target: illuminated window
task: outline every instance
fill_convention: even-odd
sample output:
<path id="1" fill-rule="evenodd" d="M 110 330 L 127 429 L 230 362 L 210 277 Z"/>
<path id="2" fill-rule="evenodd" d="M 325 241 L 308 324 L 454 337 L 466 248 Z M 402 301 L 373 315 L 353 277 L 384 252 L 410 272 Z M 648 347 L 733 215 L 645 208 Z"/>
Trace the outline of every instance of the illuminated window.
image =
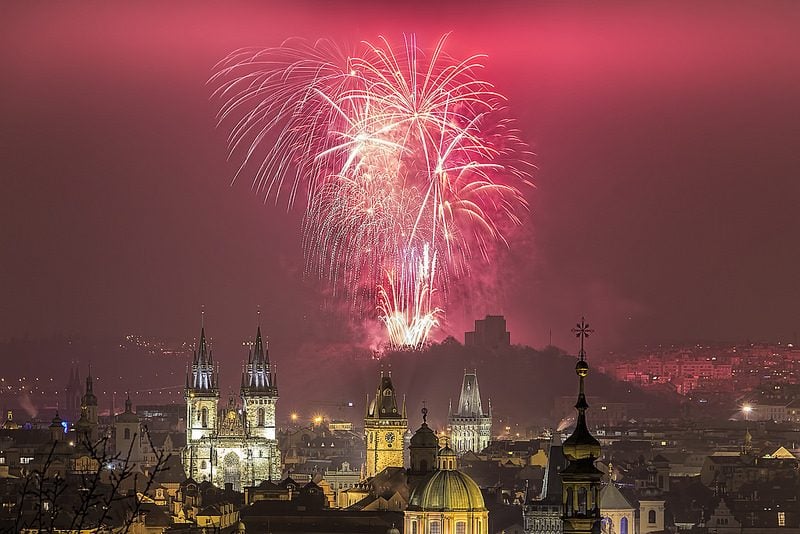
<path id="1" fill-rule="evenodd" d="M 778 518 L 777 516 L 778 522 L 778 526 L 780 527 L 784 527 L 785 525 L 785 512 L 781 511 L 782 512 L 778 512 Z"/>
<path id="2" fill-rule="evenodd" d="M 456 523 L 455 534 L 466 534 L 466 522 L 461 521 Z"/>

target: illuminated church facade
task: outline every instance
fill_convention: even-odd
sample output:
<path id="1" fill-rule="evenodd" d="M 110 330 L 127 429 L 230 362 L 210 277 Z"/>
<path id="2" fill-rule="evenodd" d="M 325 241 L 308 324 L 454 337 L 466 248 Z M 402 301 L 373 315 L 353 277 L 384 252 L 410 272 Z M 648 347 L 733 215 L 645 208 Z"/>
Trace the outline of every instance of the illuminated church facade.
<path id="1" fill-rule="evenodd" d="M 219 367 L 214 363 L 203 326 L 198 348 L 194 354 L 192 366 L 187 375 L 186 392 L 186 445 L 182 459 L 187 476 L 199 482 L 206 480 L 221 488 L 230 483 L 238 492 L 247 486 L 254 486 L 265 480 L 279 480 L 281 476 L 280 454 L 277 445 L 275 420 L 278 395 L 276 374 L 270 364 L 268 349 L 264 344 L 259 327 L 242 376 L 240 395 L 241 405 L 232 397 L 221 407 L 218 381 Z"/>

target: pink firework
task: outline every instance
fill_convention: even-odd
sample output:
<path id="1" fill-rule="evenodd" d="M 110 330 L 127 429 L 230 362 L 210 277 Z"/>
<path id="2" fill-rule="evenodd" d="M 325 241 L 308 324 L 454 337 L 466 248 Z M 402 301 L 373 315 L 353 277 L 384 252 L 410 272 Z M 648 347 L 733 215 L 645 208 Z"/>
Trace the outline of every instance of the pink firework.
<path id="1" fill-rule="evenodd" d="M 306 208 L 302 234 L 308 271 L 325 278 L 360 311 L 377 309 L 393 345 L 418 347 L 438 324 L 449 283 L 468 275 L 473 257 L 489 261 L 494 243 L 506 243 L 503 228 L 521 223 L 517 213 L 527 207 L 521 189 L 529 184 L 524 161 L 528 152 L 505 115 L 504 98 L 487 82 L 478 78 L 482 56 L 473 56 L 459 62 L 444 53 L 445 36 L 428 55 L 418 47 L 413 35 L 397 50 L 382 38 L 377 46 L 366 42 L 347 55 L 325 40 L 313 44 L 291 41 L 278 48 L 237 51 L 221 62 L 211 82 L 216 86 L 215 96 L 221 101 L 219 121 L 230 125 L 230 154 L 242 156 L 238 174 L 253 169 L 253 186 L 268 197 L 286 197 L 289 207 L 302 197 Z"/>

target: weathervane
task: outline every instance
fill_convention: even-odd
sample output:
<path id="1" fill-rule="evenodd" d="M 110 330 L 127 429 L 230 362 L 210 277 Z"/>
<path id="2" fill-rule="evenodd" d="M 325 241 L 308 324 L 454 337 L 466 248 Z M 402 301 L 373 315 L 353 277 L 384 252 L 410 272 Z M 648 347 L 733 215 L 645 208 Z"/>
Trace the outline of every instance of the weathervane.
<path id="1" fill-rule="evenodd" d="M 589 324 L 585 322 L 585 318 L 582 316 L 581 322 L 575 325 L 577 326 L 570 331 L 580 338 L 580 351 L 579 356 L 581 361 L 585 360 L 584 340 L 595 330 L 589 328 Z"/>

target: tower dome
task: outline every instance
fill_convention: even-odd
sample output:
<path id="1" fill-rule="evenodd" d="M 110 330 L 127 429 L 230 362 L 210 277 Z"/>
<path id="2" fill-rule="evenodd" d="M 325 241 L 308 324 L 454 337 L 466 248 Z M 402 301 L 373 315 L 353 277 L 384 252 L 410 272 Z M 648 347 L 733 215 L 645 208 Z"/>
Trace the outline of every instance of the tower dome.
<path id="1" fill-rule="evenodd" d="M 439 444 L 438 438 L 435 433 L 427 424 L 427 408 L 423 408 L 422 412 L 423 416 L 423 422 L 419 429 L 414 434 L 410 440 L 410 444 L 411 448 L 435 448 L 438 452 Z"/>
<path id="2" fill-rule="evenodd" d="M 471 477 L 457 470 L 457 454 L 447 446 L 439 451 L 438 460 L 439 469 L 428 476 L 412 492 L 409 502 L 409 510 L 429 512 L 474 512 L 486 510 L 484 499 L 478 486 Z"/>

